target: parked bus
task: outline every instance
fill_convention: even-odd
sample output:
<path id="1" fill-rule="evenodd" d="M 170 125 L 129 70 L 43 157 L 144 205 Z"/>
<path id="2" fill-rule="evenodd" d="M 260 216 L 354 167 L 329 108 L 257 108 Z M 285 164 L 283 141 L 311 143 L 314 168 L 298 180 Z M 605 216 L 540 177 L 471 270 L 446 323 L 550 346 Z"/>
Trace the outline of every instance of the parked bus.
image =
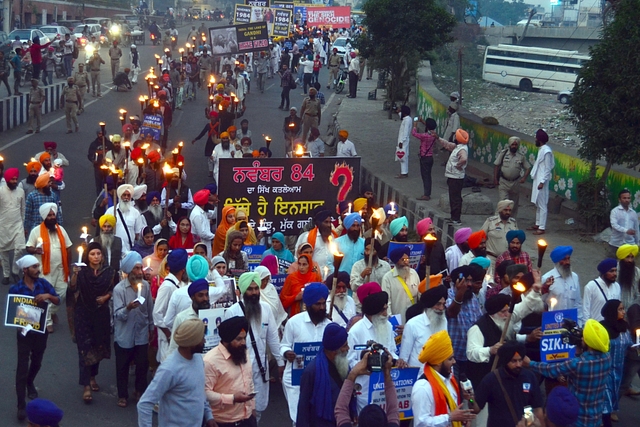
<path id="1" fill-rule="evenodd" d="M 531 91 L 535 88 L 556 93 L 565 90 L 572 90 L 576 81 L 578 73 L 584 63 L 591 58 L 587 55 L 581 54 L 577 51 L 572 51 L 500 44 L 496 46 L 488 46 L 485 53 L 483 67 L 483 79 L 487 81 L 519 88 L 524 91 Z"/>

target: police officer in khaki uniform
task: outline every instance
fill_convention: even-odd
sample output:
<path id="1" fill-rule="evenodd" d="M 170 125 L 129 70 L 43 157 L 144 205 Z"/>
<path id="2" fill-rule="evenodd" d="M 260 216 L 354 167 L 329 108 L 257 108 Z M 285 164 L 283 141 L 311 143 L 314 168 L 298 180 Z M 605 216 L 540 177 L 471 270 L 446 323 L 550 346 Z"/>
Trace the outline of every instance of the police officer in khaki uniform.
<path id="1" fill-rule="evenodd" d="M 97 50 L 95 50 L 92 57 L 88 60 L 88 67 L 90 72 L 92 92 L 93 96 L 101 97 L 100 71 L 100 65 L 106 63 L 100 56 Z"/>
<path id="2" fill-rule="evenodd" d="M 518 229 L 517 223 L 516 219 L 511 216 L 512 209 L 514 204 L 512 200 L 502 200 L 497 203 L 496 215 L 490 217 L 486 219 L 481 229 L 485 231 L 487 238 L 486 246 L 487 256 L 491 262 L 491 271 L 494 271 L 495 262 L 497 257 L 508 250 L 508 244 L 506 239 L 506 235 L 509 231 Z"/>
<path id="3" fill-rule="evenodd" d="M 33 122 L 35 118 L 36 126 L 35 133 L 40 133 L 41 121 L 41 106 L 45 99 L 45 94 L 43 89 L 38 86 L 38 79 L 31 79 L 32 86 L 30 90 L 29 97 L 29 112 L 28 129 L 27 134 L 30 134 L 34 132 L 33 127 Z"/>
<path id="4" fill-rule="evenodd" d="M 499 200 L 503 200 L 508 199 L 514 202 L 512 213 L 513 217 L 517 215 L 519 203 L 520 184 L 524 183 L 529 173 L 530 166 L 527 161 L 524 155 L 519 152 L 520 138 L 514 136 L 509 138 L 508 143 L 508 147 L 499 152 L 494 163 L 494 184 L 499 186 Z"/>
<path id="5" fill-rule="evenodd" d="M 306 144 L 307 137 L 311 128 L 319 128 L 321 117 L 321 103 L 319 99 L 317 99 L 317 90 L 313 87 L 308 90 L 309 96 L 304 100 L 301 109 L 301 117 L 303 124 L 303 129 L 302 136 L 303 144 Z"/>
<path id="6" fill-rule="evenodd" d="M 339 69 L 342 62 L 342 58 L 336 53 L 338 52 L 337 48 L 333 48 L 333 53 L 329 56 L 328 60 L 329 80 L 326 88 L 330 90 L 332 82 L 336 80 L 338 76 Z"/>
<path id="7" fill-rule="evenodd" d="M 118 40 L 113 40 L 113 46 L 109 48 L 109 56 L 111 61 L 111 65 L 112 79 L 115 78 L 116 73 L 119 71 L 120 59 L 122 56 L 122 50 L 118 46 Z"/>
<path id="8" fill-rule="evenodd" d="M 88 74 L 84 69 L 84 65 L 81 61 L 78 65 L 78 71 L 74 73 L 73 77 L 75 83 L 78 87 L 80 91 L 80 96 L 78 108 L 78 114 L 84 113 L 84 97 L 87 92 L 87 88 L 89 83 L 89 78 Z"/>
<path id="9" fill-rule="evenodd" d="M 79 132 L 79 125 L 77 117 L 77 114 L 80 96 L 80 90 L 76 84 L 75 86 L 73 77 L 67 78 L 68 85 L 64 86 L 61 98 L 61 103 L 63 103 L 65 107 L 65 111 L 67 130 L 67 134 L 72 133 L 72 121 L 75 125 L 75 131 Z"/>

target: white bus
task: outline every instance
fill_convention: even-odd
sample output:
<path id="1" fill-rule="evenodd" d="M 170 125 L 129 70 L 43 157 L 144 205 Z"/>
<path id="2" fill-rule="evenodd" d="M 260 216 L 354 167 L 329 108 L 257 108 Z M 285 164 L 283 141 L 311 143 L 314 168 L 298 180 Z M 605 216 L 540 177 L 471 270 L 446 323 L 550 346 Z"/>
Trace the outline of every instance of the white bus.
<path id="1" fill-rule="evenodd" d="M 587 55 L 581 54 L 577 51 L 572 51 L 500 44 L 496 46 L 488 46 L 485 53 L 483 67 L 483 79 L 487 81 L 519 88 L 524 91 L 530 91 L 537 89 L 553 92 L 557 92 L 573 89 L 579 71 L 584 63 L 591 58 Z"/>

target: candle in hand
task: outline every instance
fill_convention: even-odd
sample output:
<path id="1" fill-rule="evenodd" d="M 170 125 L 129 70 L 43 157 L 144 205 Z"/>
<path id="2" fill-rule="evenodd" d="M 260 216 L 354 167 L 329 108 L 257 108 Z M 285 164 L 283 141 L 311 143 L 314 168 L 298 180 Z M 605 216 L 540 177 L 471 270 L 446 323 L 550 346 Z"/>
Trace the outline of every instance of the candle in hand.
<path id="1" fill-rule="evenodd" d="M 43 239 L 40 237 L 38 237 L 37 240 L 37 247 L 42 247 L 43 243 Z"/>
<path id="2" fill-rule="evenodd" d="M 550 311 L 553 311 L 557 303 L 557 299 L 552 297 L 549 300 Z"/>
<path id="3" fill-rule="evenodd" d="M 142 283 L 138 283 L 137 296 L 139 298 L 141 297 L 142 287 Z"/>
<path id="4" fill-rule="evenodd" d="M 636 344 L 639 344 L 640 346 L 640 329 L 636 329 Z"/>
<path id="5" fill-rule="evenodd" d="M 85 226 L 82 227 L 82 232 L 83 234 L 87 234 L 88 230 L 89 229 Z"/>
<path id="6" fill-rule="evenodd" d="M 82 246 L 79 246 L 78 249 L 79 256 L 78 257 L 78 264 L 82 263 L 82 257 L 84 250 Z"/>

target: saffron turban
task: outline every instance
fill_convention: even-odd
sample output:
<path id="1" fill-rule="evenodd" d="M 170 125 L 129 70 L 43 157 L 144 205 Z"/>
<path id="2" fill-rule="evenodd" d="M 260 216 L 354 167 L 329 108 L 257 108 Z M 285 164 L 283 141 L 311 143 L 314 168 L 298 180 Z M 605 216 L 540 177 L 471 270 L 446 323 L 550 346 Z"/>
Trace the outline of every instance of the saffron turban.
<path id="1" fill-rule="evenodd" d="M 390 223 L 389 228 L 391 233 L 394 237 L 399 234 L 399 232 L 403 229 L 401 228 L 407 227 L 408 229 L 408 222 L 407 218 L 403 216 L 395 219 Z"/>
<path id="2" fill-rule="evenodd" d="M 361 224 L 362 220 L 361 216 L 358 212 L 354 212 L 346 216 L 343 222 L 344 225 L 347 230 L 355 223 Z"/>
<path id="3" fill-rule="evenodd" d="M 348 139 L 349 133 L 345 130 L 340 130 L 338 133 L 339 136 L 346 139 L 347 137 Z"/>
<path id="4" fill-rule="evenodd" d="M 617 261 L 611 258 L 607 258 L 599 263 L 597 267 L 598 270 L 601 275 L 605 274 L 612 269 L 617 267 Z"/>
<path id="5" fill-rule="evenodd" d="M 458 129 L 456 132 L 456 141 L 459 143 L 463 144 L 467 144 L 469 140 L 469 133 L 462 129 Z"/>
<path id="6" fill-rule="evenodd" d="M 605 353 L 609 352 L 609 347 L 610 341 L 608 332 L 600 323 L 593 319 L 589 319 L 585 324 L 583 331 L 584 342 L 592 349 Z"/>
<path id="7" fill-rule="evenodd" d="M 194 203 L 199 206 L 201 206 L 207 204 L 209 199 L 210 193 L 211 192 L 207 189 L 204 189 L 197 191 L 193 196 Z"/>
<path id="8" fill-rule="evenodd" d="M 423 237 L 427 235 L 429 229 L 433 223 L 432 219 L 427 217 L 419 221 L 416 225 L 416 231 L 420 237 Z"/>
<path id="9" fill-rule="evenodd" d="M 29 173 L 33 170 L 35 170 L 37 172 L 39 172 L 40 171 L 42 167 L 41 163 L 36 161 L 32 161 L 27 164 L 26 167 L 27 172 Z"/>
<path id="10" fill-rule="evenodd" d="M 620 260 L 626 259 L 629 255 L 633 255 L 635 257 L 638 255 L 639 249 L 638 245 L 625 244 L 621 246 L 620 246 L 616 252 L 616 257 Z"/>
<path id="11" fill-rule="evenodd" d="M 223 139 L 229 139 L 229 133 L 227 132 L 223 132 L 220 134 L 220 138 Z"/>
<path id="12" fill-rule="evenodd" d="M 335 351 L 339 349 L 347 342 L 348 334 L 345 328 L 341 326 L 336 323 L 329 323 L 325 328 L 323 333 L 322 344 L 325 349 L 331 351 Z"/>
<path id="13" fill-rule="evenodd" d="M 44 221 L 47 217 L 52 210 L 57 215 L 58 207 L 56 203 L 44 203 L 39 207 L 39 211 L 40 215 Z"/>
<path id="14" fill-rule="evenodd" d="M 209 263 L 203 256 L 199 255 L 192 255 L 188 260 L 186 266 L 186 271 L 189 278 L 193 281 L 206 278 L 209 272 Z"/>
<path id="15" fill-rule="evenodd" d="M 42 173 L 44 174 L 39 175 L 34 184 L 36 189 L 40 189 L 45 188 L 49 183 L 50 179 L 50 175 L 48 172 Z"/>
<path id="16" fill-rule="evenodd" d="M 571 256 L 573 249 L 571 246 L 558 246 L 550 253 L 550 257 L 552 261 L 552 262 L 556 263 L 562 260 L 567 256 Z M 637 254 L 637 249 L 636 252 Z"/>
<path id="17" fill-rule="evenodd" d="M 242 331 L 247 332 L 249 325 L 246 317 L 235 316 L 228 319 L 222 322 L 218 327 L 219 335 L 222 342 L 229 343 L 238 337 Z"/>
<path id="18" fill-rule="evenodd" d="M 520 243 L 524 243 L 526 239 L 526 235 L 524 231 L 522 230 L 512 230 L 508 232 L 507 231 L 506 238 L 507 242 L 509 243 L 513 241 L 516 237 L 518 239 Z"/>
<path id="19" fill-rule="evenodd" d="M 116 219 L 114 215 L 108 214 L 103 214 L 99 219 L 99 226 L 102 227 L 105 223 L 109 223 L 112 227 L 116 227 Z"/>
<path id="20" fill-rule="evenodd" d="M 204 338 L 205 326 L 202 320 L 198 319 L 189 319 L 180 324 L 176 329 L 174 333 L 174 339 L 177 345 L 181 347 L 193 347 L 201 344 Z"/>
<path id="21" fill-rule="evenodd" d="M 486 234 L 484 230 L 480 230 L 471 234 L 468 239 L 469 248 L 471 249 L 475 249 L 481 244 L 482 240 L 487 238 Z"/>
<path id="22" fill-rule="evenodd" d="M 367 199 L 365 198 L 358 198 L 354 200 L 353 206 L 353 210 L 354 212 L 358 212 L 362 210 L 367 203 Z"/>
<path id="23" fill-rule="evenodd" d="M 233 126 L 230 126 L 227 128 L 227 132 L 230 132 L 228 133 L 232 132 L 237 131 L 237 127 Z"/>
<path id="24" fill-rule="evenodd" d="M 451 338 L 446 330 L 443 330 L 431 335 L 423 347 L 418 358 L 421 363 L 432 365 L 439 365 L 453 355 L 453 348 Z"/>
<path id="25" fill-rule="evenodd" d="M 461 228 L 455 232 L 454 237 L 454 241 L 456 244 L 460 244 L 468 240 L 472 233 L 472 229 L 467 227 L 463 228 Z"/>
<path id="26" fill-rule="evenodd" d="M 199 292 L 209 289 L 209 285 L 206 279 L 202 278 L 200 278 L 194 281 L 189 285 L 187 290 L 190 298 L 191 298 L 196 294 Z"/>
<path id="27" fill-rule="evenodd" d="M 439 274 L 435 275 L 430 275 L 429 278 L 429 289 L 434 288 L 438 286 L 442 283 L 443 274 Z M 421 294 L 425 292 L 427 289 L 427 285 L 426 278 L 420 282 L 418 289 L 418 292 Z"/>
<path id="28" fill-rule="evenodd" d="M 45 160 L 47 159 L 51 160 L 51 156 L 48 152 L 44 152 L 40 155 L 39 160 L 41 163 Z"/>
<path id="29" fill-rule="evenodd" d="M 326 300 L 329 294 L 328 288 L 322 283 L 318 282 L 312 282 L 304 288 L 303 297 L 303 301 L 308 308 L 321 300 Z"/>
<path id="30" fill-rule="evenodd" d="M 238 288 L 243 296 L 252 283 L 256 283 L 259 287 L 261 283 L 261 279 L 259 274 L 255 272 L 244 272 L 240 277 L 238 281 Z"/>

